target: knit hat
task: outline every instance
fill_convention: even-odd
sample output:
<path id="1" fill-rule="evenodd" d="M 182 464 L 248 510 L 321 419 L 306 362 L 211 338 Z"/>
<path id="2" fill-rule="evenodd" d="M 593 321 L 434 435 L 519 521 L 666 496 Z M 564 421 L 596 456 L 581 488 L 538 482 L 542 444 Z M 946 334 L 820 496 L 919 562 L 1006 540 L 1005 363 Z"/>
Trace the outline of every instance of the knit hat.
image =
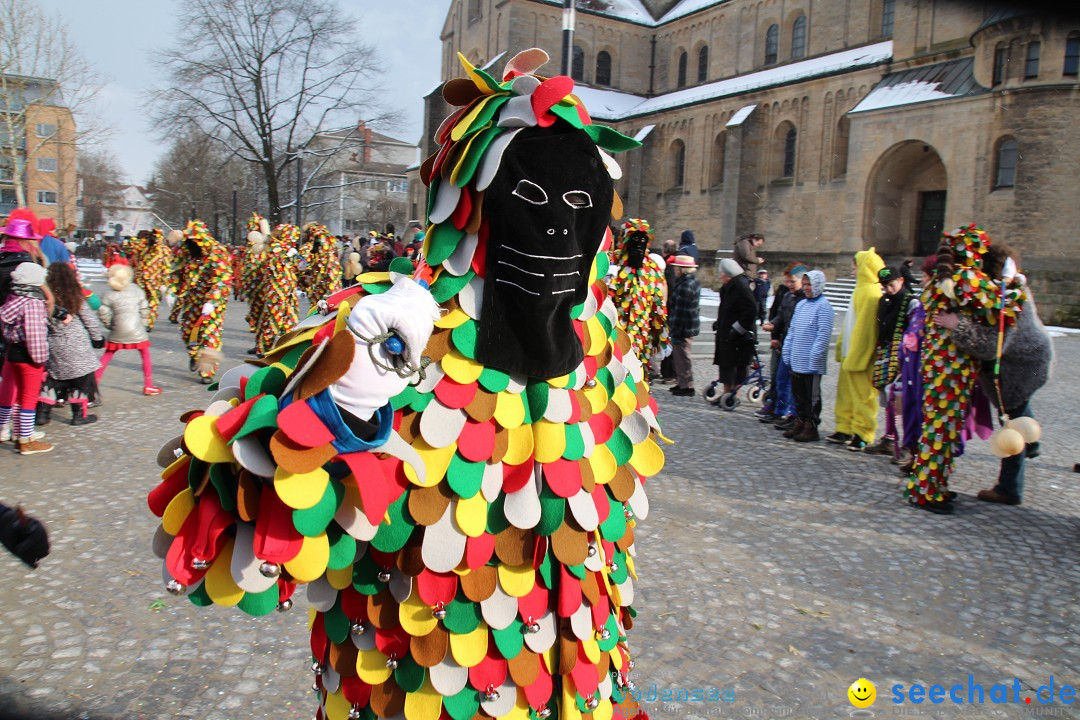
<path id="1" fill-rule="evenodd" d="M 878 273 L 878 280 L 883 285 L 895 279 L 902 277 L 897 269 L 893 267 L 884 267 Z"/>
<path id="2" fill-rule="evenodd" d="M 688 255 L 677 255 L 669 261 L 669 264 L 675 267 L 697 268 L 698 266 L 693 257 Z"/>
<path id="3" fill-rule="evenodd" d="M 17 266 L 10 276 L 12 284 L 38 286 L 44 286 L 46 279 L 46 272 L 44 267 L 32 262 L 23 262 Z"/>
<path id="4" fill-rule="evenodd" d="M 736 261 L 730 258 L 726 258 L 720 261 L 719 266 L 720 272 L 729 276 L 734 277 L 744 273 L 744 271 L 741 265 Z"/>

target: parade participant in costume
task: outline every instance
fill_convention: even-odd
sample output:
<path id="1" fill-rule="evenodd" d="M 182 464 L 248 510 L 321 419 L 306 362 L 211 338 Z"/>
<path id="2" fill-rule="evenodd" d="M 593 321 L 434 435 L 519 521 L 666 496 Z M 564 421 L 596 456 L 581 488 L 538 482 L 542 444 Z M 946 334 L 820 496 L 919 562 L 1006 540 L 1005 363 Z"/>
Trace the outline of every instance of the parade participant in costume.
<path id="1" fill-rule="evenodd" d="M 901 349 L 901 366 L 900 377 L 903 426 L 903 444 L 893 462 L 900 466 L 901 474 L 905 477 L 911 472 L 918 441 L 922 431 L 923 421 L 922 349 L 925 332 L 926 312 L 921 302 L 912 310 L 907 331 L 903 339 Z M 928 256 L 924 261 L 921 270 L 928 282 L 934 274 L 937 262 L 936 256 Z M 911 285 L 905 276 L 905 286 Z"/>
<path id="2" fill-rule="evenodd" d="M 169 317 L 170 323 L 177 324 L 184 310 L 188 275 L 198 269 L 191 261 L 191 257 L 184 239 L 184 231 L 176 230 L 171 230 L 166 237 L 166 243 L 169 247 L 172 254 L 171 267 L 167 291 L 172 305 Z"/>
<path id="3" fill-rule="evenodd" d="M 161 389 L 153 385 L 152 365 L 147 327 L 150 320 L 149 303 L 140 287 L 132 282 L 132 270 L 123 266 L 115 266 L 109 270 L 108 284 L 111 290 L 103 296 L 99 314 L 102 322 L 109 331 L 109 336 L 105 344 L 106 351 L 101 358 L 101 365 L 96 375 L 99 381 L 115 353 L 122 350 L 137 350 L 141 357 L 143 376 L 143 395 L 156 395 L 161 393 Z"/>
<path id="4" fill-rule="evenodd" d="M 242 287 L 241 294 L 248 302 L 249 308 L 245 318 L 251 332 L 256 334 L 259 324 L 259 315 L 262 300 L 261 283 L 264 277 L 264 269 L 266 246 L 266 239 L 270 234 L 269 223 L 257 213 L 253 213 L 247 224 L 247 246 L 239 282 Z"/>
<path id="5" fill-rule="evenodd" d="M 310 223 L 305 230 L 309 248 L 307 259 L 310 280 L 306 290 L 310 304 L 314 307 L 323 300 L 341 289 L 342 269 L 336 250 L 334 238 L 330 234 L 325 225 Z"/>
<path id="6" fill-rule="evenodd" d="M 624 225 L 622 235 L 611 255 L 616 274 L 610 283 L 610 291 L 621 323 L 626 329 L 637 355 L 647 367 L 654 354 L 665 350 L 668 345 L 667 309 L 667 291 L 663 268 L 649 251 L 653 236 L 648 221 L 631 217 Z"/>
<path id="7" fill-rule="evenodd" d="M 300 230 L 294 225 L 282 223 L 269 236 L 259 284 L 259 309 L 254 354 L 263 355 L 273 346 L 277 338 L 292 328 L 298 320 L 298 286 L 295 242 L 300 237 Z"/>
<path id="8" fill-rule="evenodd" d="M 172 253 L 165 241 L 164 235 L 160 229 L 139 232 L 133 247 L 134 281 L 137 286 L 142 289 L 148 304 L 148 315 L 146 325 L 147 332 L 152 332 L 155 324 L 162 295 L 168 283 L 171 270 Z"/>
<path id="9" fill-rule="evenodd" d="M 10 435 L 15 439 L 17 452 L 24 455 L 50 452 L 54 447 L 34 437 L 37 402 L 49 355 L 48 340 L 48 321 L 54 310 L 52 298 L 44 289 L 46 272 L 42 266 L 32 262 L 22 262 L 11 272 L 9 294 L 0 309 L 0 333 L 6 346 L 6 355 L 0 379 L 0 428 L 5 428 L 13 420 L 14 432 Z M 25 220 L 10 220 L 3 232 L 10 237 L 23 237 L 33 234 L 33 224 Z M 20 227 L 19 223 L 27 223 L 26 229 Z"/>
<path id="10" fill-rule="evenodd" d="M 196 604 L 235 605 L 254 616 L 289 606 L 296 584 L 307 584 L 318 718 L 609 718 L 641 715 L 629 693 L 630 656 L 626 634 L 632 625 L 635 569 L 634 526 L 649 510 L 641 483 L 662 469 L 659 431 L 644 372 L 602 283 L 611 237 L 605 222 L 621 211 L 604 154 L 638 144 L 590 121 L 568 78 L 533 75 L 547 55 L 534 49 L 512 59 L 501 82 L 464 61 L 469 78 L 446 82 L 443 96 L 458 109 L 436 135 L 442 147 L 420 170 L 432 196 L 425 253 L 432 265 L 430 291 L 404 273 L 412 264 L 398 259 L 387 274 L 367 275 L 281 339 L 265 360 L 226 372 L 212 404 L 160 453 L 164 480 L 149 496 L 150 508 L 163 517 L 156 543 L 172 592 L 187 593 Z"/>
<path id="11" fill-rule="evenodd" d="M 964 447 L 962 431 L 972 404 L 972 394 L 980 367 L 979 360 L 957 347 L 948 328 L 927 321 L 922 354 L 923 404 L 923 428 L 905 494 L 912 505 L 940 514 L 952 513 L 954 494 L 947 487 L 955 457 Z M 956 314 L 983 325 L 1010 327 L 1023 309 L 1026 297 L 1023 284 L 1015 278 L 1002 289 L 983 271 L 983 258 L 991 243 L 984 230 L 973 224 L 943 235 L 934 276 L 926 278 L 921 300 L 928 319 L 940 314 Z"/>
<path id="12" fill-rule="evenodd" d="M 229 295 L 229 288 L 232 278 L 232 266 L 227 249 L 213 238 L 202 220 L 189 221 L 184 233 L 184 243 L 189 259 L 185 277 L 182 313 L 180 317 L 181 336 L 187 346 L 190 359 L 189 369 L 198 373 L 203 384 L 211 383 L 221 358 L 221 336 Z"/>
<path id="13" fill-rule="evenodd" d="M 877 311 L 882 292 L 877 273 L 884 267 L 884 262 L 874 249 L 856 252 L 854 261 L 856 285 L 848 306 L 840 336 L 836 345 L 836 359 L 840 366 L 834 409 L 836 432 L 827 438 L 830 443 L 846 444 L 850 450 L 860 451 L 874 441 L 877 427 L 878 393 L 873 384 L 873 363 L 877 339 Z"/>

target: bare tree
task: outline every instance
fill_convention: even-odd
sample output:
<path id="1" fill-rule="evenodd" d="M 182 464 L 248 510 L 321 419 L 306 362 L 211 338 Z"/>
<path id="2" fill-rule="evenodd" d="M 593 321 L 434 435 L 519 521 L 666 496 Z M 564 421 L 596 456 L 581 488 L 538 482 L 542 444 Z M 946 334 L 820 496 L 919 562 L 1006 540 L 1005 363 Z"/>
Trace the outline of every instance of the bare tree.
<path id="1" fill-rule="evenodd" d="M 83 215 L 82 227 L 97 230 L 104 221 L 104 209 L 119 202 L 121 198 L 123 174 L 117 159 L 112 154 L 105 151 L 81 154 L 78 161 L 79 173 L 82 183 Z"/>
<path id="2" fill-rule="evenodd" d="M 372 82 L 378 71 L 374 49 L 358 43 L 357 24 L 341 12 L 333 0 L 185 0 L 179 15 L 183 42 L 161 56 L 173 86 L 153 93 L 156 101 L 155 121 L 167 134 L 179 127 L 197 131 L 219 143 L 226 153 L 259 168 L 272 220 L 280 220 L 288 193 L 284 186 L 311 138 L 326 128 L 354 123 L 362 114 L 377 122 L 385 118 L 372 116 L 378 89 Z"/>
<path id="3" fill-rule="evenodd" d="M 18 204 L 26 205 L 26 167 L 45 145 L 85 146 L 103 139 L 109 130 L 100 120 L 95 101 L 104 84 L 102 79 L 89 65 L 77 49 L 61 16 L 45 14 L 32 0 L 0 0 L 0 136 L 0 154 L 14 185 Z M 28 115 L 36 108 L 58 108 L 56 112 L 47 114 L 62 121 L 43 123 L 54 128 L 52 132 L 28 132 Z M 65 107 L 77 120 L 78 132 L 74 127 L 64 128 Z"/>

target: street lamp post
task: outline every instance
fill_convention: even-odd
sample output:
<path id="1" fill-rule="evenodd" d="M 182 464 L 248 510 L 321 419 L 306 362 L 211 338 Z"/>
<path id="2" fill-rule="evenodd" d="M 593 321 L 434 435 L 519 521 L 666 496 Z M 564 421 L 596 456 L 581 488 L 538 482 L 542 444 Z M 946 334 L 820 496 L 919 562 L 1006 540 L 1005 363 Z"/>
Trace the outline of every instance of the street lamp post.
<path id="1" fill-rule="evenodd" d="M 576 20 L 575 0 L 563 0 L 562 54 L 561 74 L 565 76 L 571 76 L 574 28 Z"/>
<path id="2" fill-rule="evenodd" d="M 238 212 L 238 192 L 235 180 L 232 185 L 232 215 L 230 224 L 231 232 L 231 243 L 235 245 L 239 243 Z"/>

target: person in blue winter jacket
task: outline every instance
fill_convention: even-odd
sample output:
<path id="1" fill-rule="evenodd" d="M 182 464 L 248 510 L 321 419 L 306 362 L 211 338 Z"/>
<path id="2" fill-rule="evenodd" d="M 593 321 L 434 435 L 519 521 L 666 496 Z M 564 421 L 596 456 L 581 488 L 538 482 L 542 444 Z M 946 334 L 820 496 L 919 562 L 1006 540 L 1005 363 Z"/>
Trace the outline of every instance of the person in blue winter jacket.
<path id="1" fill-rule="evenodd" d="M 805 299 L 796 305 L 782 351 L 783 360 L 790 366 L 792 390 L 795 398 L 797 417 L 794 425 L 783 433 L 784 437 L 801 442 L 811 442 L 819 439 L 818 427 L 821 413 L 821 378 L 826 372 L 827 354 L 834 323 L 835 312 L 828 299 L 823 296 L 825 285 L 825 274 L 819 270 L 812 270 L 803 275 L 802 286 Z"/>

